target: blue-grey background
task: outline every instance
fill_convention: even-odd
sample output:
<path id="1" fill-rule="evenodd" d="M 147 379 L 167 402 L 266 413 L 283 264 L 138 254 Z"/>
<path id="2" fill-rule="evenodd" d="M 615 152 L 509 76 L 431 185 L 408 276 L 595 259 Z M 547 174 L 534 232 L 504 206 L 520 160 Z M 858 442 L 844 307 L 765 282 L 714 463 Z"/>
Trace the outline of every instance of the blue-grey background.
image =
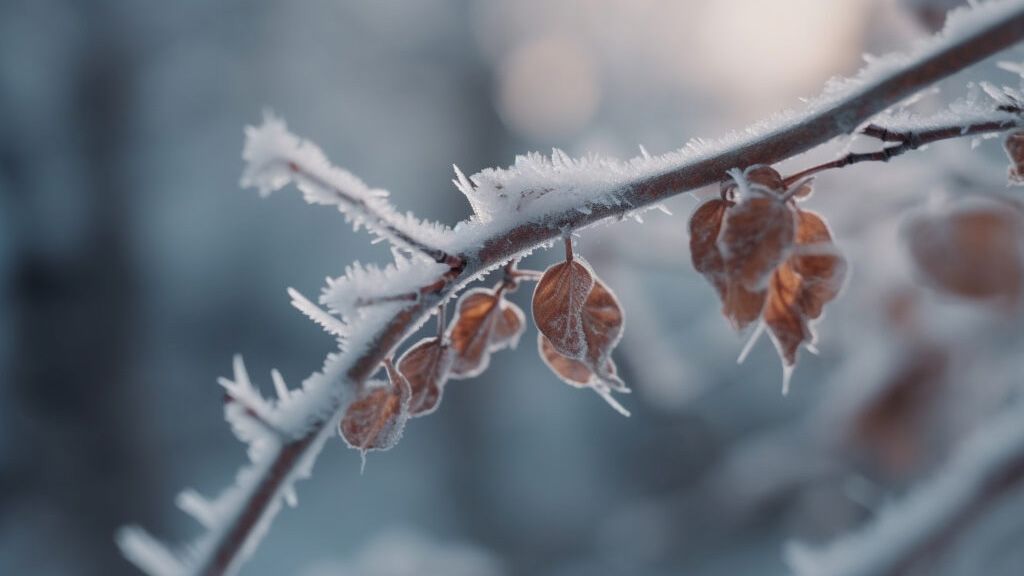
<path id="1" fill-rule="evenodd" d="M 905 47 L 926 34 L 946 2 L 871 0 L 553 0 L 294 1 L 5 0 L 0 12 L 0 574 L 107 575 L 136 573 L 115 551 L 111 537 L 118 526 L 135 522 L 176 543 L 194 535 L 199 528 L 173 505 L 173 496 L 187 485 L 212 495 L 230 482 L 245 453 L 222 420 L 222 393 L 215 383 L 239 352 L 264 386 L 275 366 L 294 384 L 319 366 L 332 341 L 288 305 L 286 286 L 311 294 L 352 260 L 385 262 L 387 249 L 348 229 L 336 211 L 304 205 L 292 191 L 263 200 L 237 186 L 243 130 L 269 108 L 368 183 L 390 190 L 397 206 L 454 225 L 469 209 L 450 182 L 453 162 L 467 173 L 512 162 L 514 154 L 560 146 L 573 154 L 636 155 L 639 143 L 655 154 L 744 125 L 815 93 L 831 75 L 855 72 L 863 54 Z M 825 177 L 814 206 L 828 216 L 856 268 L 847 294 L 821 326 L 822 356 L 804 355 L 789 397 L 780 396 L 781 369 L 766 340 L 742 367 L 733 362 L 743 341 L 729 333 L 711 289 L 688 267 L 684 219 L 696 202 L 689 196 L 669 203 L 675 217 L 657 214 L 583 235 L 582 252 L 619 294 L 629 316 L 618 362 L 637 392 L 624 400 L 634 417 L 624 420 L 592 395 L 560 384 L 536 358 L 532 328 L 516 351 L 498 354 L 487 373 L 473 381 L 451 383 L 439 413 L 411 423 L 397 449 L 372 456 L 361 476 L 358 455 L 336 440 L 326 446 L 311 480 L 299 484 L 300 507 L 283 511 L 243 575 L 420 574 L 782 574 L 782 546 L 789 539 L 824 541 L 871 517 L 872 506 L 931 470 L 974 414 L 930 428 L 914 454 L 872 459 L 887 443 L 850 451 L 842 424 L 821 425 L 828 406 L 844 406 L 850 352 L 881 329 L 864 318 L 879 309 L 865 285 L 886 285 L 891 260 L 871 257 L 870 228 L 893 188 L 918 193 L 964 185 L 945 171 L 985 175 L 980 186 L 1002 186 L 1001 152 L 990 143 L 974 154 L 984 166 L 965 166 L 966 142 L 881 169 L 860 167 Z M 1022 565 L 1005 548 L 1022 526 L 1002 519 L 979 543 L 937 561 L 946 573 L 969 574 L 992 558 L 1007 575 Z M 988 390 L 1019 384 L 1009 367 Z M 528 265 L 543 268 L 554 256 L 539 253 Z M 1006 79 L 990 65 L 977 75 Z M 961 76 L 948 97 L 965 93 Z M 994 391 L 974 404 L 996 403 Z"/>

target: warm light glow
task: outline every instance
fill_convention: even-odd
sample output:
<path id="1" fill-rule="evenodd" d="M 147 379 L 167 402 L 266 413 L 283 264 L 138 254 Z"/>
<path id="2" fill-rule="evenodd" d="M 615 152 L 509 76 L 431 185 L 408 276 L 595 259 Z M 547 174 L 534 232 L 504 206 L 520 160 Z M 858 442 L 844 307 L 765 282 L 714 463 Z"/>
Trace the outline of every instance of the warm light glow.
<path id="1" fill-rule="evenodd" d="M 599 85 L 593 61 L 585 46 L 569 38 L 561 37 L 548 37 L 527 41 L 506 54 L 499 65 L 498 80 L 499 84 L 498 105 L 502 119 L 510 128 L 527 137 L 539 140 L 549 140 L 572 136 L 587 124 L 596 110 L 599 97 Z"/>
<path id="2" fill-rule="evenodd" d="M 763 100 L 766 106 L 774 107 L 776 101 L 810 90 L 841 68 L 842 61 L 850 57 L 850 47 L 857 44 L 866 4 L 863 0 L 717 0 L 700 4 L 694 12 L 701 25 L 693 44 L 701 57 L 693 59 L 698 73 L 710 83 L 717 83 L 727 90 L 755 90 L 761 95 L 753 97 L 737 95 L 740 100 L 756 103 Z"/>

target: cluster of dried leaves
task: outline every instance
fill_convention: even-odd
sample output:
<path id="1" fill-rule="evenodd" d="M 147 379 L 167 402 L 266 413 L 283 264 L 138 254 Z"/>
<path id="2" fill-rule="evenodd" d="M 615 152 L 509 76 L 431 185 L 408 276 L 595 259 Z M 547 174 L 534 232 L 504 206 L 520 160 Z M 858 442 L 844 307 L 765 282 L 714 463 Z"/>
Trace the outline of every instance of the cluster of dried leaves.
<path id="1" fill-rule="evenodd" d="M 815 340 L 811 322 L 821 316 L 825 304 L 838 296 L 846 275 L 846 261 L 834 245 L 828 226 L 820 215 L 799 207 L 797 202 L 810 196 L 812 189 L 809 179 L 787 186 L 780 174 L 769 166 L 755 165 L 733 175 L 733 181 L 723 187 L 721 197 L 707 201 L 694 212 L 689 222 L 691 259 L 696 270 L 702 274 L 716 290 L 723 304 L 722 312 L 736 330 L 743 330 L 756 321 L 764 323 L 787 369 L 795 365 L 800 344 L 809 345 Z"/>
<path id="2" fill-rule="evenodd" d="M 505 295 L 515 290 L 522 277 L 540 276 L 532 302 L 534 320 L 539 330 L 539 352 L 544 361 L 559 378 L 576 387 L 593 389 L 621 413 L 628 414 L 611 396 L 612 392 L 629 392 L 619 376 L 610 354 L 621 338 L 624 316 L 616 297 L 596 276 L 588 264 L 571 252 L 571 242 L 567 240 L 567 260 L 551 267 L 541 275 L 508 268 L 502 282 L 490 289 L 478 288 L 467 291 L 459 299 L 456 312 L 449 328 L 445 331 L 443 310 L 439 318 L 439 335 L 420 340 L 409 348 L 395 364 L 390 361 L 383 363 L 389 381 L 371 381 L 364 386 L 359 396 L 347 409 L 339 425 L 340 432 L 349 445 L 363 452 L 388 449 L 397 443 L 408 418 L 429 414 L 438 408 L 447 380 L 477 377 L 486 370 L 492 353 L 516 346 L 525 328 L 525 315 L 519 307 L 505 299 Z"/>
<path id="3" fill-rule="evenodd" d="M 526 325 L 523 311 L 504 297 L 517 288 L 521 277 L 540 276 L 532 300 L 532 315 L 538 328 L 538 354 L 559 378 L 575 387 L 592 389 L 623 415 L 629 413 L 611 396 L 615 392 L 628 392 L 610 355 L 623 334 L 624 316 L 620 303 L 585 260 L 573 253 L 570 238 L 566 238 L 566 259 L 543 272 L 522 274 L 510 267 L 501 283 L 490 289 L 477 288 L 462 294 L 450 327 L 444 331 L 444 314 L 440 312 L 439 335 L 422 339 L 407 350 L 396 363 L 384 362 L 387 381 L 369 381 L 343 416 L 339 428 L 347 443 L 363 452 L 388 449 L 397 442 L 408 419 L 432 413 L 438 407 L 447 380 L 476 377 L 488 367 L 492 352 L 515 347 Z M 695 269 L 705 277 L 721 298 L 723 314 L 738 332 L 758 323 L 753 339 L 766 328 L 788 372 L 795 366 L 800 346 L 812 347 L 815 336 L 812 323 L 822 315 L 825 305 L 838 296 L 847 274 L 847 262 L 835 246 L 827 223 L 819 214 L 802 208 L 799 203 L 813 193 L 810 179 L 789 183 L 770 166 L 757 165 L 732 173 L 732 181 L 723 185 L 720 197 L 700 205 L 689 220 L 691 258 Z M 971 199 L 912 218 L 906 228 L 909 250 L 920 272 L 932 287 L 967 298 L 999 298 L 1017 301 L 1024 286 L 1024 210 L 1006 201 Z M 1011 183 L 1024 184 L 1024 132 L 1013 132 L 1005 140 Z"/>
<path id="4" fill-rule="evenodd" d="M 384 363 L 389 383 L 371 381 L 363 388 L 359 397 L 349 406 L 340 423 L 340 432 L 349 445 L 362 451 L 389 449 L 397 442 L 408 418 L 432 413 L 439 405 L 446 382 L 450 379 L 471 378 L 483 372 L 489 364 L 491 354 L 502 349 L 515 347 L 525 327 L 524 315 L 521 309 L 503 297 L 517 287 L 515 280 L 507 279 L 492 289 L 479 288 L 468 291 L 460 298 L 455 316 L 448 331 L 443 331 L 443 317 L 438 320 L 442 329 L 439 335 L 422 339 L 407 350 L 395 365 L 389 361 Z"/>

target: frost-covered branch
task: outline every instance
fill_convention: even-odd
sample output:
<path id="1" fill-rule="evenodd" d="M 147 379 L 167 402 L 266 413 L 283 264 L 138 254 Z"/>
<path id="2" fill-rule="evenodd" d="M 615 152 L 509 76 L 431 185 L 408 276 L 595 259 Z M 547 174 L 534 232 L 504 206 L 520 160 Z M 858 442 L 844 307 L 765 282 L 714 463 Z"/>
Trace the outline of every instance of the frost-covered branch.
<path id="1" fill-rule="evenodd" d="M 849 153 L 834 160 L 811 167 L 786 177 L 785 184 L 793 184 L 814 174 L 827 170 L 841 168 L 863 162 L 887 162 L 891 159 L 909 151 L 915 150 L 932 143 L 950 139 L 1002 132 L 1024 126 L 1024 120 L 1016 114 L 1001 113 L 1005 118 L 919 130 L 895 130 L 874 124 L 867 125 L 860 133 L 877 139 L 882 142 L 894 142 L 898 144 L 883 147 L 877 151 L 857 153 Z"/>
<path id="2" fill-rule="evenodd" d="M 949 542 L 1000 498 L 1024 486 L 1024 404 L 1019 403 L 995 419 L 985 424 L 962 444 L 945 466 L 936 472 L 935 476 L 912 492 L 900 502 L 882 511 L 874 521 L 859 531 L 839 539 L 818 550 L 802 544 L 791 544 L 787 550 L 787 560 L 798 576 L 876 576 L 904 574 L 945 549 Z"/>
<path id="3" fill-rule="evenodd" d="M 310 204 L 335 205 L 357 229 L 363 225 L 376 234 L 412 251 L 421 253 L 436 261 L 458 268 L 461 264 L 458 258 L 444 251 L 438 244 L 438 237 L 446 233 L 448 229 L 438 224 L 425 223 L 411 214 L 399 214 L 387 200 L 387 191 L 371 188 L 348 171 L 331 165 L 320 148 L 289 133 L 283 122 L 267 114 L 263 125 L 259 129 L 262 133 L 261 137 L 255 137 L 254 128 L 249 128 L 247 144 L 243 152 L 247 165 L 241 180 L 242 187 L 256 187 L 262 195 L 267 195 L 294 181 Z"/>
<path id="4" fill-rule="evenodd" d="M 952 15 L 943 32 L 908 53 L 875 60 L 852 79 L 833 83 L 801 112 L 791 111 L 714 142 L 695 140 L 676 152 L 621 161 L 590 157 L 575 160 L 557 150 L 548 158 L 537 155 L 520 156 L 509 169 L 489 169 L 468 178 L 458 171 L 456 185 L 467 196 L 476 215 L 451 229 L 398 213 L 383 197 L 348 172 L 331 166 L 318 148 L 288 133 L 282 122 L 271 118 L 247 131 L 245 184 L 268 194 L 294 180 L 309 202 L 335 205 L 349 218 L 410 253 L 396 253 L 394 263 L 384 268 L 352 265 L 343 277 L 330 281 L 319 301 L 325 310 L 293 291 L 293 303 L 339 339 L 340 353 L 329 355 L 322 369 L 291 391 L 275 377 L 276 399 L 263 399 L 238 372 L 233 380 L 236 396 L 246 398 L 249 410 L 232 401 L 225 413 L 239 437 L 249 443 L 252 463 L 239 473 L 236 483 L 210 503 L 189 492 L 178 503 L 207 529 L 197 541 L 175 553 L 137 528 L 125 528 L 117 537 L 126 556 L 149 574 L 162 576 L 191 575 L 215 576 L 234 572 L 251 553 L 283 501 L 294 503 L 293 482 L 309 474 L 316 456 L 366 382 L 405 339 L 469 282 L 558 238 L 590 225 L 636 214 L 678 194 L 722 181 L 731 169 L 780 162 L 839 136 L 850 133 L 879 113 L 928 86 L 1019 41 L 1024 35 L 1024 0 L 984 3 Z"/>

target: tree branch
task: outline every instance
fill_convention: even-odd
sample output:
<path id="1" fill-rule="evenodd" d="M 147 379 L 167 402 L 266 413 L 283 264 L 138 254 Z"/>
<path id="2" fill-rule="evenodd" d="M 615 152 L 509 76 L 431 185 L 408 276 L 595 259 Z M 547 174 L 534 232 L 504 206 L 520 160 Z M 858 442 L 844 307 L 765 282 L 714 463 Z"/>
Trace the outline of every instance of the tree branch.
<path id="1" fill-rule="evenodd" d="M 874 124 L 869 125 L 859 132 L 885 142 L 899 142 L 895 145 L 885 147 L 876 151 L 864 153 L 850 153 L 831 161 L 805 169 L 785 178 L 783 183 L 788 186 L 804 178 L 826 170 L 841 168 L 857 163 L 869 161 L 887 162 L 891 159 L 904 153 L 938 141 L 981 134 L 1000 132 L 1024 126 L 1024 120 L 1017 117 L 962 125 L 955 125 L 919 131 L 893 131 Z"/>
<path id="2" fill-rule="evenodd" d="M 670 197 L 724 180 L 729 169 L 757 164 L 774 164 L 854 130 L 874 115 L 922 89 L 1019 41 L 1024 35 L 1024 1 L 1017 0 L 978 7 L 909 58 L 869 66 L 845 93 L 833 92 L 815 102 L 803 114 L 791 114 L 768 130 L 756 129 L 713 150 L 667 157 L 657 173 L 627 179 L 608 194 L 615 202 L 584 198 L 572 206 L 559 206 L 520 220 L 456 231 L 458 250 L 432 252 L 432 244 L 412 241 L 397 228 L 385 228 L 384 234 L 450 266 L 451 279 L 437 292 L 424 293 L 417 301 L 369 308 L 374 314 L 362 319 L 359 343 L 347 352 L 329 357 L 322 372 L 314 375 L 277 408 L 301 424 L 302 433 L 295 440 L 269 444 L 222 499 L 232 504 L 223 521 L 202 538 L 185 560 L 177 559 L 138 529 L 127 529 L 118 536 L 125 555 L 152 574 L 217 576 L 234 572 L 255 546 L 294 480 L 307 472 L 325 440 L 330 436 L 358 389 L 414 330 L 421 326 L 436 308 L 468 283 L 503 264 L 575 230 L 654 205 Z M 264 192 L 284 186 L 280 173 L 274 173 L 270 187 L 253 176 L 242 181 L 259 185 Z M 539 195 L 558 190 L 555 186 L 534 191 Z"/>

